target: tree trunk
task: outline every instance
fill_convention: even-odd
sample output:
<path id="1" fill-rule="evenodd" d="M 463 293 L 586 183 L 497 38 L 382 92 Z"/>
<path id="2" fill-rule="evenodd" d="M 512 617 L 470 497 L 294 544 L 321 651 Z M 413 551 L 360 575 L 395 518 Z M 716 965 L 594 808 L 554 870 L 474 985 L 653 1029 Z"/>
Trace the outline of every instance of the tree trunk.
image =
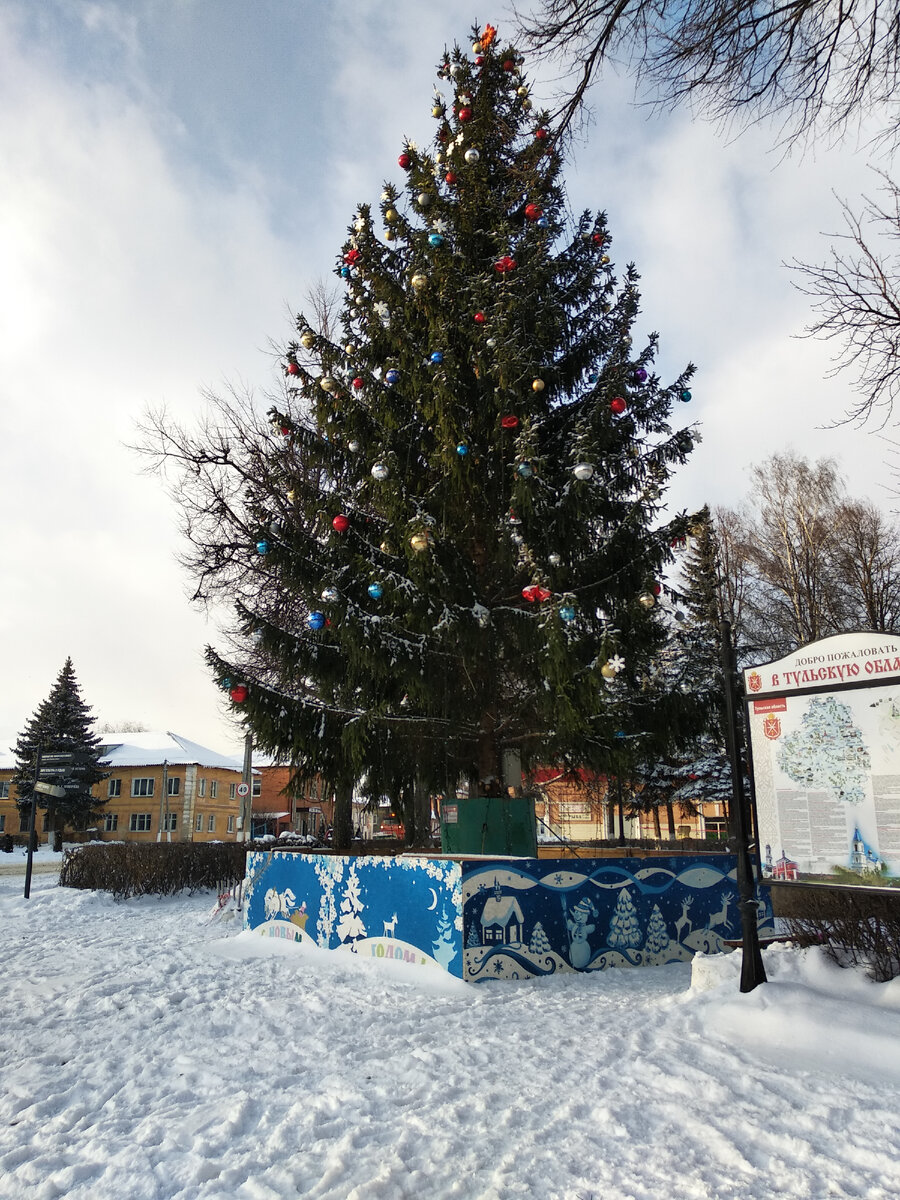
<path id="1" fill-rule="evenodd" d="M 658 806 L 654 806 L 652 811 L 655 831 L 656 840 L 662 840 L 661 835 L 661 829 Z"/>
<path id="2" fill-rule="evenodd" d="M 353 834 L 352 809 L 353 783 L 342 779 L 335 785 L 335 797 L 333 827 L 333 845 L 335 849 L 348 851 L 351 847 Z"/>
<path id="3" fill-rule="evenodd" d="M 665 804 L 667 814 L 668 832 L 669 840 L 676 841 L 676 832 L 673 805 L 670 801 L 666 801 Z"/>

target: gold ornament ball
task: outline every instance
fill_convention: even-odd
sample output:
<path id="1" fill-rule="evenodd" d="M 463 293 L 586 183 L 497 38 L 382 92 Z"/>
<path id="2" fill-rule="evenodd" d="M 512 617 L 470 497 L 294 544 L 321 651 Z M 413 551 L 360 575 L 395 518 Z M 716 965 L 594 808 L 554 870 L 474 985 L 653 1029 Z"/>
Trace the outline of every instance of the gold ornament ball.
<path id="1" fill-rule="evenodd" d="M 432 541 L 431 533 L 426 532 L 421 532 L 413 535 L 410 539 L 410 544 L 413 550 L 417 553 L 422 553 L 428 549 Z"/>
<path id="2" fill-rule="evenodd" d="M 532 384 L 532 388 L 534 392 L 539 392 L 543 391 L 545 387 L 545 382 L 541 379 L 535 379 Z"/>
<path id="3" fill-rule="evenodd" d="M 347 343 L 344 347 L 345 354 L 349 356 L 354 354 L 356 349 L 355 345 L 351 343 Z"/>
<path id="4" fill-rule="evenodd" d="M 392 222 L 397 220 L 398 214 L 396 210 L 390 207 L 385 213 L 385 220 L 388 222 Z"/>
<path id="5" fill-rule="evenodd" d="M 337 385 L 336 381 L 331 376 L 325 375 L 320 380 L 320 387 L 327 392 L 331 393 L 336 389 Z"/>
<path id="6" fill-rule="evenodd" d="M 639 602 L 644 608 L 648 610 L 655 606 L 656 601 L 655 597 L 650 593 L 643 593 L 639 598 Z"/>
<path id="7" fill-rule="evenodd" d="M 380 544 L 380 550 L 383 554 L 387 555 L 391 555 L 393 552 L 392 547 L 390 543 L 385 541 Z"/>
<path id="8" fill-rule="evenodd" d="M 604 678 L 608 680 L 615 678 L 617 673 L 615 669 L 610 662 L 606 662 L 601 668 L 601 673 Z"/>
<path id="9" fill-rule="evenodd" d="M 413 289 L 420 290 L 426 287 L 428 283 L 428 279 L 426 275 L 422 274 L 417 274 L 412 277 L 411 282 Z"/>
<path id="10" fill-rule="evenodd" d="M 522 107 L 524 111 L 528 112 L 532 110 L 532 103 L 530 99 L 526 98 L 527 99 L 523 100 Z"/>
<path id="11" fill-rule="evenodd" d="M 443 107 L 436 105 L 432 109 L 432 117 L 439 118 L 443 113 Z"/>
<path id="12" fill-rule="evenodd" d="M 517 88 L 517 93 L 520 97 L 524 98 L 528 96 L 528 88 L 524 85 Z"/>
<path id="13" fill-rule="evenodd" d="M 289 503 L 293 503 L 297 494 L 292 490 L 291 490 L 286 493 L 286 498 Z"/>
<path id="14" fill-rule="evenodd" d="M 300 345 L 307 349 L 311 349 L 315 343 L 315 335 L 310 331 L 304 331 L 300 338 Z"/>

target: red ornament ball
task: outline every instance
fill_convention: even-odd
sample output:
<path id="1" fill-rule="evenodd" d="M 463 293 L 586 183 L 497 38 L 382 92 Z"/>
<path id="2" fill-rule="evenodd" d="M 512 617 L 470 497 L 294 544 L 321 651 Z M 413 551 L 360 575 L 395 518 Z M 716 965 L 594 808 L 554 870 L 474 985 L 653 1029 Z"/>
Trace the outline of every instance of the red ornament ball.
<path id="1" fill-rule="evenodd" d="M 357 377 L 352 380 L 352 386 L 357 390 L 361 389 L 364 385 L 364 381 L 361 377 Z"/>
<path id="2" fill-rule="evenodd" d="M 472 119 L 473 111 L 471 107 L 464 107 L 459 110 L 458 115 L 460 122 L 467 122 Z"/>
<path id="3" fill-rule="evenodd" d="M 627 409 L 627 403 L 623 397 L 616 397 L 610 402 L 610 406 L 613 412 L 620 415 L 624 413 Z"/>
<path id="4" fill-rule="evenodd" d="M 660 595 L 662 590 L 660 583 L 653 583 L 651 590 L 654 595 Z"/>
<path id="5" fill-rule="evenodd" d="M 282 425 L 280 431 L 283 436 L 289 436 L 290 432 L 290 427 Z"/>
<path id="6" fill-rule="evenodd" d="M 361 257 L 361 252 L 356 248 L 352 248 L 346 252 L 344 256 L 344 262 L 348 265 L 352 265 L 358 261 Z"/>
<path id="7" fill-rule="evenodd" d="M 506 415 L 501 418 L 501 427 L 505 429 L 513 429 L 517 428 L 519 424 L 518 416 L 510 414 L 511 415 Z"/>
<path id="8" fill-rule="evenodd" d="M 510 72 L 514 71 L 516 65 L 513 59 L 508 59 L 503 62 L 502 66 L 504 71 Z"/>
<path id="9" fill-rule="evenodd" d="M 535 130 L 535 136 L 536 140 L 543 141 L 547 139 L 549 135 L 548 131 L 542 127 Z"/>
<path id="10" fill-rule="evenodd" d="M 486 321 L 486 317 L 483 311 L 477 311 L 474 315 L 473 319 L 476 324 L 483 325 Z"/>
<path id="11" fill-rule="evenodd" d="M 408 153 L 404 152 L 398 156 L 398 165 L 402 168 L 407 170 L 410 166 L 412 161 L 411 157 Z"/>
<path id="12" fill-rule="evenodd" d="M 445 176 L 445 180 L 448 184 L 452 185 L 457 182 L 457 177 L 456 173 L 452 171 L 448 171 Z"/>
<path id="13" fill-rule="evenodd" d="M 346 515 L 340 514 L 335 516 L 332 522 L 332 526 L 335 531 L 341 533 L 345 532 L 349 527 L 350 522 Z"/>
<path id="14" fill-rule="evenodd" d="M 484 57 L 482 55 L 478 55 L 475 59 L 475 65 L 479 67 L 483 65 L 484 61 Z"/>
<path id="15" fill-rule="evenodd" d="M 535 221 L 539 219 L 543 214 L 542 210 L 539 205 L 532 203 L 525 206 L 525 215 L 528 220 Z"/>
<path id="16" fill-rule="evenodd" d="M 231 700 L 236 704 L 240 704 L 245 702 L 248 694 L 248 690 L 246 686 L 242 684 L 238 684 L 231 688 L 230 693 Z"/>
<path id="17" fill-rule="evenodd" d="M 287 374 L 292 376 L 296 376 L 300 374 L 300 368 L 294 361 L 289 361 L 285 369 Z"/>

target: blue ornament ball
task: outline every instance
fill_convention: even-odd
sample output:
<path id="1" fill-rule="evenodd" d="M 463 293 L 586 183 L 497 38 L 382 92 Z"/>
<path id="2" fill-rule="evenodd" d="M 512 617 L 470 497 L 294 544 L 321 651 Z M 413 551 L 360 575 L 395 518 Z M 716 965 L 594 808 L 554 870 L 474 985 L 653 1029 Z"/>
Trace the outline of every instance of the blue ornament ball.
<path id="1" fill-rule="evenodd" d="M 562 621 L 566 623 L 572 623 L 575 619 L 576 615 L 574 607 L 568 605 L 560 606 L 559 615 Z"/>
<path id="2" fill-rule="evenodd" d="M 349 266 L 345 266 L 341 268 L 341 277 L 345 279 L 350 278 L 351 274 L 351 270 Z"/>
<path id="3" fill-rule="evenodd" d="M 321 611 L 312 611 L 307 618 L 307 624 L 311 630 L 318 630 L 323 628 L 326 623 L 326 617 Z"/>
<path id="4" fill-rule="evenodd" d="M 443 353 L 440 351 L 436 351 L 431 354 L 430 359 L 431 363 L 437 365 L 443 363 Z"/>
<path id="5" fill-rule="evenodd" d="M 438 233 L 431 233 L 428 238 L 429 242 L 432 247 L 438 247 L 443 243 L 444 239 L 442 235 Z"/>
<path id="6" fill-rule="evenodd" d="M 531 464 L 527 462 L 523 462 L 517 465 L 517 471 L 520 476 L 527 479 L 533 475 L 533 468 Z"/>
<path id="7" fill-rule="evenodd" d="M 598 373 L 593 372 L 588 375 L 588 382 L 593 385 L 597 383 L 599 379 Z"/>
<path id="8" fill-rule="evenodd" d="M 456 450 L 457 454 L 461 457 L 465 457 L 468 453 L 468 447 L 466 443 L 461 442 L 457 445 Z"/>
<path id="9" fill-rule="evenodd" d="M 383 594 L 383 588 L 381 584 L 377 583 L 373 583 L 368 586 L 367 592 L 371 598 L 377 600 L 381 598 Z"/>
<path id="10" fill-rule="evenodd" d="M 261 540 L 256 543 L 256 550 L 260 555 L 264 555 L 268 552 L 269 548 L 269 543 L 265 540 Z"/>
<path id="11" fill-rule="evenodd" d="M 537 226 L 545 228 L 549 226 L 549 219 L 545 216 L 541 216 L 537 221 Z"/>
<path id="12" fill-rule="evenodd" d="M 679 397 L 681 401 L 687 403 L 692 399 L 692 394 L 690 390 L 685 389 L 681 392 Z"/>
<path id="13" fill-rule="evenodd" d="M 400 377 L 399 371 L 395 369 L 389 369 L 385 375 L 385 381 L 388 385 L 392 385 L 398 382 Z"/>

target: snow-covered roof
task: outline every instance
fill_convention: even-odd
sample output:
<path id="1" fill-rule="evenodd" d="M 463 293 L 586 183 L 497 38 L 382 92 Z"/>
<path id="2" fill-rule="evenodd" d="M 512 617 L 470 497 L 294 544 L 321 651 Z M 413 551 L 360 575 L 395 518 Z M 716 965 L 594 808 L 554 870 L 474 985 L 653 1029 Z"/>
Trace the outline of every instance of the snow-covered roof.
<path id="1" fill-rule="evenodd" d="M 523 922 L 523 914 L 516 898 L 511 896 L 492 897 L 486 901 L 481 919 L 482 926 L 487 926 L 497 924 L 505 928 L 513 917 L 519 924 Z"/>
<path id="2" fill-rule="evenodd" d="M 103 762 L 114 769 L 123 767 L 160 765 L 165 761 L 171 765 L 195 765 L 211 768 L 220 768 L 241 771 L 243 759 L 239 756 L 226 756 L 202 746 L 172 732 L 141 732 L 105 733 L 101 735 L 104 751 Z"/>

